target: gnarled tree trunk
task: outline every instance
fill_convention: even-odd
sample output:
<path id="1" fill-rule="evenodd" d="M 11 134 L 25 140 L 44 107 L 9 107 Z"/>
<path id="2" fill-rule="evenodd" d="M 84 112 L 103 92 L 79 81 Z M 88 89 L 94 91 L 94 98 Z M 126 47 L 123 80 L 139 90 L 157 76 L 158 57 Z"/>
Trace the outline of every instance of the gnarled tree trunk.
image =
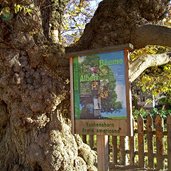
<path id="1" fill-rule="evenodd" d="M 64 56 L 64 49 L 56 44 L 47 43 L 42 31 L 40 15 L 40 11 L 36 6 L 30 15 L 23 15 L 22 11 L 14 14 L 12 9 L 9 16 L 5 16 L 1 15 L 0 20 L 1 29 L 0 36 L 0 170 L 5 171 L 7 170 L 12 171 L 52 171 L 63 170 L 67 171 L 76 170 L 96 170 L 94 166 L 96 158 L 95 153 L 86 145 L 80 140 L 79 136 L 72 135 L 71 128 L 69 106 L 70 102 L 69 97 L 69 65 L 68 60 Z M 99 6 L 92 20 L 87 26 L 83 35 L 80 40 L 75 46 L 68 49 L 68 51 L 72 51 L 90 49 L 133 42 L 134 43 L 139 42 L 138 47 L 141 47 L 141 41 L 137 40 L 134 35 L 138 33 L 139 28 L 144 24 L 149 22 L 148 20 L 158 19 L 164 11 L 163 5 L 167 4 L 163 1 L 156 0 L 159 6 L 158 11 L 158 15 L 154 16 L 146 6 L 149 6 L 148 1 L 130 0 L 129 1 L 121 0 L 104 0 Z M 13 9 L 14 3 L 8 0 L 2 4 L 2 8 L 8 6 Z M 23 5 L 30 5 L 32 1 L 15 1 Z M 170 45 L 170 41 L 166 39 L 165 45 Z M 151 43 L 151 39 L 142 44 Z M 47 39 L 49 30 L 45 31 Z M 141 8 L 139 8 L 139 3 L 142 3 Z M 167 34 L 170 35 L 170 29 Z"/>
<path id="2" fill-rule="evenodd" d="M 2 29 L 0 39 L 1 39 L 0 46 L 0 170 L 5 171 L 51 171 L 64 170 L 68 171 L 91 170 L 96 170 L 95 166 L 96 158 L 95 152 L 91 150 L 89 146 L 85 145 L 78 136 L 71 134 L 71 128 L 70 113 L 69 109 L 70 105 L 69 92 L 69 63 L 68 59 L 64 58 L 64 50 L 61 46 L 54 44 L 48 44 L 42 33 L 40 13 L 39 9 L 35 7 L 31 14 L 32 15 L 24 15 L 22 11 L 16 14 L 9 13 L 13 15 L 5 21 L 2 15 L 0 19 Z M 21 5 L 25 5 L 23 0 Z"/>

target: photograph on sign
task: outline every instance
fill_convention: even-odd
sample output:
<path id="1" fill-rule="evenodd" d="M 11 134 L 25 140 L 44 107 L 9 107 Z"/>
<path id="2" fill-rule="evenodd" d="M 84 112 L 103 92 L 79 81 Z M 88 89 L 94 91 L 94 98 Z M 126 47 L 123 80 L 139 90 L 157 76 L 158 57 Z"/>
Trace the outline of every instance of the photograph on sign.
<path id="1" fill-rule="evenodd" d="M 73 58 L 73 82 L 74 104 L 74 111 L 75 119 L 79 120 L 80 119 L 123 119 L 127 117 L 126 96 L 126 81 L 125 83 L 126 77 L 125 72 L 124 51 L 119 51 L 115 52 L 112 52 L 95 54 L 83 56 L 77 56 Z"/>

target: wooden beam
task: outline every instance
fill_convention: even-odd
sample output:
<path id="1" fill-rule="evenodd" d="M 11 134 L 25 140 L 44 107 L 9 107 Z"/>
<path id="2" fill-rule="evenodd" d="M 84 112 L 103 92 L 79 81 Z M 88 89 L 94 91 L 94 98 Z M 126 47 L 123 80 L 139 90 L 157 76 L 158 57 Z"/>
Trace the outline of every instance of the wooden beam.
<path id="1" fill-rule="evenodd" d="M 109 154 L 108 145 L 108 136 L 106 135 L 97 135 L 97 151 L 98 167 L 98 171 L 109 171 L 109 156 L 108 152 Z"/>

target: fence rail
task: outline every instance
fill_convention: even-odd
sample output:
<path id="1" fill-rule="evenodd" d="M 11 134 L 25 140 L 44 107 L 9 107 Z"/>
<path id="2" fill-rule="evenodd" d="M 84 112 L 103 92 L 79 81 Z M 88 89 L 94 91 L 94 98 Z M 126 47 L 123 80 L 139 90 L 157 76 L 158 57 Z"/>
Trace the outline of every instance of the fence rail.
<path id="1" fill-rule="evenodd" d="M 140 116 L 138 117 L 137 121 L 134 121 L 134 134 L 132 137 L 116 136 L 109 136 L 109 155 L 110 163 L 112 167 L 121 166 L 127 168 L 128 166 L 134 168 L 134 167 L 139 168 L 146 168 L 154 170 L 167 170 L 171 171 L 171 116 L 169 115 L 165 120 L 158 115 L 153 119 L 149 114 L 145 120 Z M 96 150 L 96 144 L 97 144 L 95 135 L 82 135 L 82 138 L 85 143 L 89 144 L 92 148 Z"/>

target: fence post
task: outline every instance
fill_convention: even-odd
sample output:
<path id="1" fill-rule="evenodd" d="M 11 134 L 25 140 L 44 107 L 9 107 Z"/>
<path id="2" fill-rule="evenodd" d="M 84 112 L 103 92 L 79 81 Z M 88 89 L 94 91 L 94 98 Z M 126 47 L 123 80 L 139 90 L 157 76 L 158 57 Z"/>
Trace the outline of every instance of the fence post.
<path id="1" fill-rule="evenodd" d="M 112 146 L 113 160 L 113 164 L 116 165 L 117 163 L 117 157 L 118 153 L 117 144 L 117 136 L 112 136 Z"/>
<path id="2" fill-rule="evenodd" d="M 129 142 L 130 156 L 130 165 L 133 166 L 134 166 L 134 160 L 135 154 L 134 153 L 135 147 L 134 136 L 135 136 L 134 132 L 135 124 L 134 126 L 135 122 L 134 119 L 132 125 L 133 123 L 133 136 L 130 136 L 129 138 Z"/>
<path id="3" fill-rule="evenodd" d="M 89 144 L 92 149 L 94 146 L 94 135 L 89 135 Z"/>
<path id="4" fill-rule="evenodd" d="M 142 117 L 140 115 L 138 118 L 138 123 L 137 121 L 138 125 L 138 153 L 139 163 L 139 167 L 143 168 L 144 166 L 144 131 L 143 126 L 144 128 L 144 122 Z"/>
<path id="5" fill-rule="evenodd" d="M 129 137 L 129 141 L 130 153 L 130 165 L 133 166 L 134 166 L 134 156 L 135 158 L 134 149 L 134 136 L 130 136 L 132 137 Z"/>
<path id="6" fill-rule="evenodd" d="M 108 156 L 109 152 L 108 154 L 108 135 L 97 135 L 97 151 L 98 167 L 98 171 L 109 171 L 109 163 L 108 158 L 109 160 Z"/>
<path id="7" fill-rule="evenodd" d="M 163 169 L 163 119 L 159 116 L 161 115 L 157 115 L 155 120 L 156 134 L 156 140 L 157 156 L 157 168 L 158 170 Z"/>
<path id="8" fill-rule="evenodd" d="M 171 169 L 171 116 L 170 114 L 167 118 L 167 136 L 168 150 L 168 170 L 170 171 Z"/>
<path id="9" fill-rule="evenodd" d="M 120 164 L 125 165 L 125 154 L 126 156 L 125 147 L 125 136 L 120 136 L 120 147 L 121 159 Z"/>
<path id="10" fill-rule="evenodd" d="M 154 158 L 153 153 L 153 142 L 152 144 L 153 140 L 153 120 L 151 116 L 149 114 L 147 117 L 147 124 L 146 122 L 147 129 L 146 127 L 147 131 L 147 140 L 148 154 L 148 166 L 149 168 L 153 168 L 154 164 L 152 163 L 154 163 L 153 156 Z"/>

